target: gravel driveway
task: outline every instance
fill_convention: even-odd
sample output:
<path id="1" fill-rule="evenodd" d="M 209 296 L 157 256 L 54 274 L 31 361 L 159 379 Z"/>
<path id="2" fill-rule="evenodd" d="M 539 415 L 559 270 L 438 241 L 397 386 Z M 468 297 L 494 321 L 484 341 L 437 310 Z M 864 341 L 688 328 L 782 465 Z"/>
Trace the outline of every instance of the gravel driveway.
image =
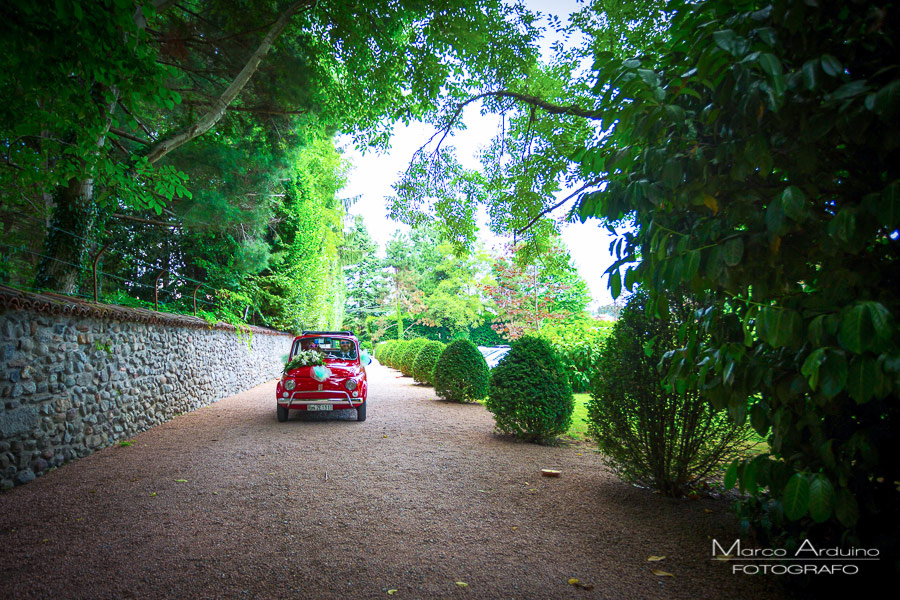
<path id="1" fill-rule="evenodd" d="M 772 579 L 731 574 L 728 564 L 710 561 L 711 536 L 732 541 L 738 534 L 722 500 L 670 500 L 620 482 L 603 467 L 599 455 L 580 443 L 548 448 L 516 442 L 492 433 L 492 416 L 480 405 L 452 405 L 435 400 L 432 388 L 419 387 L 395 371 L 375 365 L 368 369 L 371 382 L 367 422 L 357 423 L 351 411 L 276 422 L 273 381 L 138 434 L 132 447 L 110 447 L 0 495 L 0 598 L 592 598 L 778 598 Z M 541 478 L 542 467 L 562 470 L 560 479 Z M 648 563 L 650 555 L 667 557 L 662 562 Z M 669 572 L 673 577 L 653 575 L 653 568 Z M 568 584 L 573 577 L 592 589 Z"/>

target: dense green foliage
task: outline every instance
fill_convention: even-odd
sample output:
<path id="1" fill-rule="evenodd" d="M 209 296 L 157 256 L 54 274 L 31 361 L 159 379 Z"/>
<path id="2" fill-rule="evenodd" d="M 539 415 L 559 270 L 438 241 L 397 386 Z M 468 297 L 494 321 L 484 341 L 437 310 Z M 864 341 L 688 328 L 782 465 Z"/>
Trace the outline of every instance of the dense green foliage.
<path id="1" fill-rule="evenodd" d="M 483 399 L 487 395 L 490 375 L 490 371 L 482 354 L 470 340 L 458 339 L 447 346 L 440 356 L 434 368 L 433 375 L 433 382 L 436 394 L 447 401 L 464 403 Z"/>
<path id="2" fill-rule="evenodd" d="M 384 363 L 384 356 L 394 342 L 394 340 L 387 340 L 389 341 L 381 342 L 377 343 L 374 348 L 374 358 L 380 362 Z"/>
<path id="3" fill-rule="evenodd" d="M 403 354 L 409 342 L 408 340 L 396 340 L 392 346 L 388 350 L 385 354 L 385 364 L 390 367 L 399 370 L 399 359 Z"/>
<path id="4" fill-rule="evenodd" d="M 404 375 L 412 377 L 413 373 L 413 365 L 418 354 L 429 341 L 421 337 L 408 341 L 404 350 L 398 361 L 398 368 Z"/>
<path id="5" fill-rule="evenodd" d="M 855 10 L 840 4 L 780 0 L 739 13 L 729 1 L 682 6 L 671 21 L 671 42 L 647 60 L 603 62 L 597 74 L 610 135 L 581 158 L 609 180 L 605 191 L 586 195 L 579 204 L 580 215 L 616 219 L 631 213 L 639 228 L 616 248 L 621 260 L 610 269 L 612 288 L 619 291 L 619 267 L 640 258 L 640 264 L 625 271 L 626 286 L 640 281 L 649 287 L 658 315 L 668 311 L 664 290 L 687 286 L 697 295 L 700 323 L 682 328 L 680 348 L 667 356 L 671 382 L 695 389 L 742 424 L 747 418 L 761 435 L 769 435 L 770 453 L 736 465 L 728 482 L 737 477 L 742 489 L 758 497 L 759 522 L 837 542 L 872 544 L 893 555 L 899 541 L 892 533 L 900 523 L 895 481 L 900 480 L 900 403 L 900 338 L 895 321 L 900 312 L 896 230 L 900 224 L 900 156 L 896 133 L 900 106 L 900 75 L 894 70 L 898 21 L 875 10 Z"/>
<path id="6" fill-rule="evenodd" d="M 588 319 L 577 319 L 543 326 L 538 335 L 549 342 L 559 355 L 567 372 L 573 392 L 578 393 L 588 391 L 607 339 L 613 329 L 613 322 Z"/>
<path id="7" fill-rule="evenodd" d="M 666 317 L 657 319 L 647 316 L 647 295 L 639 290 L 629 299 L 601 354 L 588 408 L 589 423 L 588 430 L 614 471 L 629 481 L 653 487 L 668 496 L 682 496 L 696 483 L 718 476 L 723 462 L 737 458 L 747 449 L 751 432 L 748 424 L 738 425 L 731 420 L 724 410 L 715 409 L 695 390 L 678 391 L 666 389 L 663 384 L 665 374 L 659 366 L 663 354 L 678 347 L 676 336 L 678 327 L 691 317 L 691 306 L 673 296 L 670 311 Z"/>
<path id="8" fill-rule="evenodd" d="M 431 341 L 424 345 L 414 361 L 413 370 L 413 376 L 416 382 L 433 385 L 433 376 L 435 365 L 446 347 L 444 343 L 437 341 Z"/>
<path id="9" fill-rule="evenodd" d="M 531 442 L 547 443 L 568 430 L 570 425 L 574 408 L 574 400 L 566 371 L 560 357 L 549 342 L 538 337 L 526 336 L 512 342 L 509 351 L 491 373 L 489 395 L 484 404 L 493 415 L 498 430 Z"/>
<path id="10" fill-rule="evenodd" d="M 359 146 L 385 147 L 394 122 L 434 118 L 439 102 L 485 85 L 500 85 L 535 60 L 534 29 L 529 13 L 496 0 L 452 1 L 437 7 L 419 2 L 373 0 L 348 8 L 344 3 L 195 0 L 180 3 L 61 0 L 50 6 L 15 0 L 0 7 L 0 88 L 7 99 L 0 124 L 5 157 L 0 162 L 0 282 L 89 296 L 93 293 L 91 266 L 96 256 L 100 268 L 99 297 L 110 300 L 153 302 L 158 291 L 163 309 L 191 312 L 195 291 L 200 309 L 223 318 L 290 329 L 340 327 L 347 307 L 359 327 L 372 303 L 345 306 L 344 267 L 358 265 L 348 278 L 364 281 L 374 270 L 359 227 L 349 230 L 344 244 L 344 215 L 349 203 L 338 196 L 347 169 L 332 141 L 336 132 L 350 133 Z M 383 293 L 373 279 L 369 295 Z"/>
<path id="11" fill-rule="evenodd" d="M 501 232 L 521 234 L 526 241 L 544 239 L 556 226 L 543 216 L 555 202 L 535 161 L 571 160 L 559 180 L 584 182 L 570 214 L 583 220 L 598 218 L 620 235 L 611 248 L 618 260 L 608 271 L 613 296 L 640 283 L 649 292 L 653 314 L 666 318 L 669 292 L 691 293 L 699 320 L 682 324 L 677 347 L 665 356 L 667 386 L 694 389 L 740 424 L 746 421 L 769 440 L 771 452 L 733 466 L 725 483 L 737 482 L 753 498 L 744 504 L 749 518 L 774 534 L 787 533 L 795 542 L 807 534 L 820 543 L 865 544 L 897 557 L 900 543 L 893 534 L 900 522 L 895 483 L 900 480 L 899 402 L 900 348 L 897 260 L 900 221 L 897 116 L 900 106 L 896 9 L 891 2 L 824 3 L 801 0 L 641 2 L 653 10 L 625 9 L 626 21 L 616 22 L 616 4 L 599 0 L 585 8 L 574 25 L 589 37 L 582 50 L 560 51 L 552 68 L 507 89 L 478 96 L 489 108 L 511 110 L 543 127 L 509 127 L 499 148 L 521 148 L 534 135 L 543 152 L 487 155 L 490 163 L 517 162 L 521 165 L 507 180 L 540 193 L 499 197 L 461 188 L 454 201 L 432 204 L 447 228 L 464 228 L 478 201 L 514 214 L 514 223 L 492 223 Z M 431 200 L 429 182 L 434 179 L 477 180 L 459 169 L 451 154 L 428 151 L 418 154 L 418 165 L 399 186 L 397 214 L 412 214 Z M 588 72 L 565 68 L 573 53 L 594 64 Z M 537 173 L 533 186 L 521 181 L 528 169 Z M 429 178 L 416 191 L 413 180 L 423 171 Z M 583 121 L 593 121 L 598 128 L 585 136 Z"/>

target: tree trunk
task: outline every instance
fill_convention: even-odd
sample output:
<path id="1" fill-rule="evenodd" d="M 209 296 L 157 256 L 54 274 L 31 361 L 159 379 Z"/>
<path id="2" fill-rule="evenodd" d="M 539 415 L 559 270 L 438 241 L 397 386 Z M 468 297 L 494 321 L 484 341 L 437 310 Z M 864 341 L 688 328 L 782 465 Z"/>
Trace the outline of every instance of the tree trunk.
<path id="1" fill-rule="evenodd" d="M 45 238 L 43 256 L 40 261 L 34 286 L 66 294 L 72 294 L 77 292 L 81 268 L 87 252 L 88 242 L 82 235 L 89 234 L 93 229 L 98 211 L 93 199 L 93 179 L 77 180 L 71 179 L 66 187 L 59 187 L 55 196 L 55 205 L 48 234 Z"/>
<path id="2" fill-rule="evenodd" d="M 41 259 L 35 279 L 35 286 L 66 294 L 76 293 L 83 262 L 98 213 L 98 209 L 93 200 L 94 178 L 89 175 L 83 179 L 71 178 L 65 187 L 60 186 L 54 195 L 55 205 L 53 209 Z M 113 99 L 107 108 L 106 129 L 101 132 L 95 144 L 97 154 L 101 152 L 106 140 L 106 136 L 118 98 L 118 90 L 112 87 Z"/>

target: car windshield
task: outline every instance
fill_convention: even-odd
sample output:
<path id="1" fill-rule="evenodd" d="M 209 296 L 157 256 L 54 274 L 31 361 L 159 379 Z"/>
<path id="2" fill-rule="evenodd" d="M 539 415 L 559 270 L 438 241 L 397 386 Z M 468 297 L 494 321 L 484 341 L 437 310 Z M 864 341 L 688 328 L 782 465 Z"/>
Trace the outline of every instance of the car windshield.
<path id="1" fill-rule="evenodd" d="M 357 359 L 357 352 L 356 345 L 351 339 L 323 336 L 322 337 L 306 338 L 300 340 L 299 350 L 315 350 L 321 352 L 325 359 L 344 360 L 353 360 Z M 295 347 L 295 354 L 297 350 Z"/>

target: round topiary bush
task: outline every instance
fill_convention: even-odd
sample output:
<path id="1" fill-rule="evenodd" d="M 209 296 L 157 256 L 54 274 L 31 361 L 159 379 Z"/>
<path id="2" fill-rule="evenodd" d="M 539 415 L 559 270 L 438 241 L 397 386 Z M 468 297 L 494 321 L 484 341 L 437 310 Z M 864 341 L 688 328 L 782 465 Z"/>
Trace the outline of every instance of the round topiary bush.
<path id="1" fill-rule="evenodd" d="M 413 378 L 418 382 L 433 385 L 433 374 L 434 368 L 439 358 L 446 346 L 442 342 L 436 341 L 430 341 L 419 352 L 414 362 L 413 369 Z"/>
<path id="2" fill-rule="evenodd" d="M 487 395 L 490 375 L 490 371 L 482 354 L 472 342 L 464 339 L 460 339 L 453 342 L 446 347 L 435 365 L 433 373 L 433 381 L 436 394 L 443 399 L 454 402 L 469 402 L 482 399 Z"/>
<path id="3" fill-rule="evenodd" d="M 559 355 L 550 343 L 541 338 L 526 336 L 511 343 L 509 351 L 491 373 L 489 396 L 485 403 L 486 408 L 494 415 L 497 429 L 528 441 L 546 443 L 569 430 L 574 409 L 574 400 L 566 369 Z"/>
<path id="4" fill-rule="evenodd" d="M 428 342 L 428 340 L 424 338 L 414 338 L 416 339 L 410 340 L 399 360 L 398 367 L 404 375 L 412 377 L 413 372 L 413 365 L 417 355 Z"/>

